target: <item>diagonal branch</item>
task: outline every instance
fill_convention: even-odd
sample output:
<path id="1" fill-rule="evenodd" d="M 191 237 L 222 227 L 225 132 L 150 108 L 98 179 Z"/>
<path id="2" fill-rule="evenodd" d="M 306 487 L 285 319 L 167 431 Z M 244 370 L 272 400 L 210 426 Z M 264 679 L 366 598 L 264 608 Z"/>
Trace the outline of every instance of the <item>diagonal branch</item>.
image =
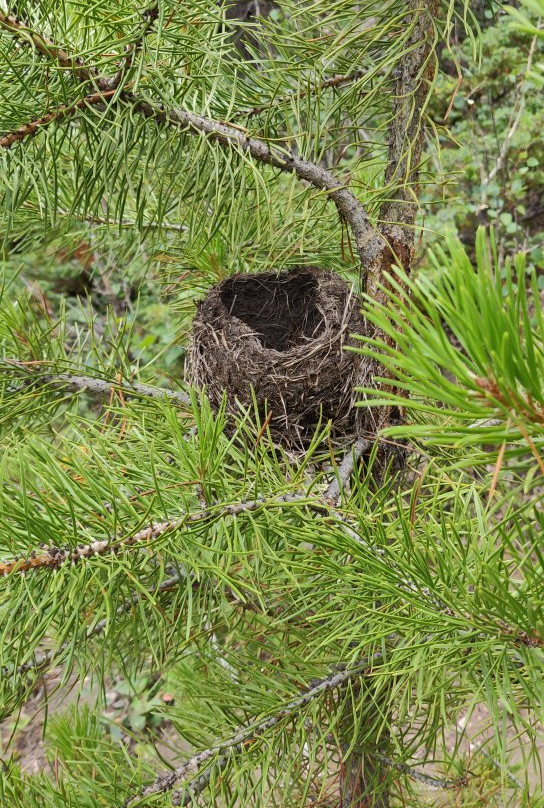
<path id="1" fill-rule="evenodd" d="M 191 406 L 190 396 L 183 392 L 156 387 L 141 383 L 124 380 L 114 382 L 90 376 L 66 373 L 53 374 L 49 373 L 42 374 L 33 369 L 32 363 L 28 364 L 12 359 L 0 360 L 0 374 L 2 370 L 2 364 L 6 363 L 10 369 L 14 367 L 24 371 L 28 374 L 23 379 L 23 385 L 40 384 L 71 392 L 88 392 L 95 395 L 106 395 L 116 391 L 122 392 L 127 397 L 161 400 L 168 399 L 175 405 L 184 407 Z"/>
<path id="2" fill-rule="evenodd" d="M 307 500 L 307 494 L 283 495 L 275 499 L 268 500 L 261 498 L 222 506 L 218 508 L 192 512 L 175 518 L 150 525 L 128 536 L 116 536 L 110 539 L 97 540 L 75 547 L 48 547 L 39 552 L 32 551 L 29 555 L 0 562 L 0 577 L 16 573 L 24 573 L 41 569 L 57 569 L 66 563 L 75 564 L 91 557 L 108 553 L 117 553 L 122 549 L 148 543 L 165 534 L 190 525 L 247 513 L 251 513 L 265 507 L 278 507 L 297 502 L 321 512 L 329 510 L 326 504 L 317 501 Z"/>
<path id="3" fill-rule="evenodd" d="M 353 234 L 359 258 L 365 263 L 369 245 L 378 244 L 385 249 L 385 243 L 379 231 L 372 225 L 363 205 L 334 174 L 318 165 L 273 146 L 269 145 L 255 137 L 250 137 L 239 127 L 227 124 L 181 109 L 167 109 L 162 104 L 152 103 L 125 89 L 117 94 L 117 100 L 129 102 L 133 108 L 147 117 L 184 130 L 194 135 L 202 135 L 226 148 L 235 148 L 253 157 L 257 162 L 271 166 L 283 172 L 295 174 L 299 179 L 324 192 L 334 202 L 341 217 L 349 226 Z M 124 72 L 122 67 L 114 78 L 101 77 L 95 69 L 84 65 L 80 59 L 72 56 L 63 48 L 31 29 L 18 19 L 2 12 L 0 16 L 0 25 L 19 37 L 30 40 L 38 50 L 64 67 L 70 67 L 81 81 L 92 80 L 99 89 L 105 92 L 118 89 Z M 17 133 L 8 134 L 4 147 L 8 147 L 14 143 L 35 132 L 39 126 L 34 122 L 22 127 L 17 138 Z M 156 17 L 155 3 L 144 25 L 143 37 Z M 130 62 L 137 50 L 135 45 L 127 56 Z M 53 112 L 53 118 L 41 122 L 41 128 L 56 119 Z M 335 77 L 332 82 L 341 83 L 342 77 Z"/>
<path id="4" fill-rule="evenodd" d="M 43 116 L 33 121 L 26 123 L 17 129 L 10 132 L 0 138 L 0 148 L 9 149 L 15 144 L 28 138 L 33 137 L 52 123 L 61 121 L 76 114 L 77 112 L 96 105 L 102 104 L 109 98 L 115 94 L 116 90 L 112 89 L 107 91 L 100 91 L 86 96 L 78 100 L 71 104 L 62 105 Z"/>
<path id="5" fill-rule="evenodd" d="M 135 109 L 147 117 L 184 130 L 194 135 L 204 135 L 210 140 L 228 148 L 235 148 L 249 155 L 258 162 L 270 166 L 283 172 L 295 174 L 300 180 L 305 181 L 315 188 L 324 191 L 335 204 L 340 215 L 350 227 L 354 237 L 358 254 L 362 262 L 367 253 L 369 245 L 375 242 L 385 244 L 378 230 L 372 225 L 364 207 L 350 190 L 331 172 L 312 162 L 306 160 L 284 150 L 269 145 L 255 137 L 248 136 L 243 129 L 214 120 L 183 109 L 167 109 L 163 105 L 153 104 L 127 92 L 124 97 L 133 103 Z"/>
<path id="6" fill-rule="evenodd" d="M 16 16 L 0 10 L 0 27 L 6 30 L 21 40 L 31 44 L 42 55 L 55 62 L 61 67 L 73 73 L 80 82 L 87 82 L 99 77 L 98 73 L 92 68 L 87 66 L 81 58 L 71 54 L 64 48 L 46 36 L 34 30 Z"/>
<path id="7" fill-rule="evenodd" d="M 144 41 L 159 15 L 158 2 L 154 2 L 142 12 L 143 23 L 134 40 L 126 49 L 117 72 L 112 76 L 104 76 L 93 66 L 89 66 L 81 57 L 71 54 L 68 49 L 27 25 L 24 21 L 13 15 L 0 10 L 0 27 L 6 30 L 21 40 L 30 44 L 45 57 L 57 63 L 60 67 L 72 72 L 76 79 L 81 83 L 92 82 L 100 90 L 106 93 L 118 88 L 124 76 L 133 65 L 136 55 L 141 48 Z"/>
<path id="8" fill-rule="evenodd" d="M 294 99 L 304 99 L 309 91 L 305 90 L 295 90 L 280 96 L 275 97 L 268 102 L 238 112 L 233 115 L 230 120 L 249 119 L 267 112 L 271 112 Z M 356 69 L 349 73 L 345 74 L 339 74 L 312 85 L 309 89 L 310 95 L 315 95 L 324 90 L 331 88 L 339 88 L 365 77 L 369 77 L 373 72 L 360 69 Z"/>
<path id="9" fill-rule="evenodd" d="M 45 652 L 33 660 L 17 666 L 11 669 L 6 666 L 0 666 L 0 676 L 5 677 L 16 675 L 20 676 L 29 673 L 39 673 L 45 668 L 51 667 L 65 650 L 70 647 L 68 643 L 64 643 L 60 648 Z M 147 594 L 151 597 L 180 585 L 186 576 L 178 573 L 167 578 L 157 587 L 148 588 Z M 137 593 L 124 600 L 114 612 L 117 617 L 129 611 L 140 602 L 141 595 Z M 95 626 L 86 634 L 86 639 L 90 640 L 105 631 L 109 622 L 106 618 L 97 622 Z M 193 582 L 193 587 L 198 588 L 197 582 Z"/>
<path id="10" fill-rule="evenodd" d="M 210 781 L 214 763 L 220 770 L 225 768 L 231 758 L 245 750 L 250 743 L 257 740 L 270 730 L 277 726 L 323 694 L 345 684 L 352 678 L 364 675 L 372 667 L 373 663 L 383 660 L 382 652 L 378 652 L 350 666 L 339 666 L 327 676 L 314 682 L 310 687 L 301 691 L 274 714 L 248 725 L 240 727 L 236 733 L 224 742 L 204 750 L 196 754 L 176 769 L 162 773 L 156 779 L 154 783 L 142 789 L 140 794 L 129 797 L 125 803 L 126 807 L 139 798 L 149 797 L 155 794 L 170 791 L 180 782 L 185 781 L 184 787 L 173 795 L 172 800 L 173 805 L 186 805 L 207 787 Z M 186 783 L 187 775 L 195 774 L 190 783 Z M 202 770 L 206 764 L 210 764 L 204 773 Z"/>

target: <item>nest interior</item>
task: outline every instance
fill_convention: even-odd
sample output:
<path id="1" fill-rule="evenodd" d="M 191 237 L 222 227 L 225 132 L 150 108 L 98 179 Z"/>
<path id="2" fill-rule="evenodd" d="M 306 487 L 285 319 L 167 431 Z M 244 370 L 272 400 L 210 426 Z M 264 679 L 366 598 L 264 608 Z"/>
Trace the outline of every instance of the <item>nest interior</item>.
<path id="1" fill-rule="evenodd" d="M 365 323 L 352 288 L 334 273 L 314 267 L 298 267 L 284 273 L 237 274 L 213 287 L 199 305 L 193 326 L 187 365 L 187 380 L 196 387 L 205 388 L 212 404 L 218 405 L 226 392 L 229 409 L 235 411 L 252 403 L 252 388 L 262 414 L 270 415 L 270 427 L 276 439 L 290 446 L 303 446 L 312 436 L 319 421 L 331 420 L 333 436 L 340 442 L 361 431 L 364 410 L 354 407 L 354 386 L 368 384 L 371 371 L 368 361 L 356 353 L 345 351 L 346 346 L 357 344 L 351 335 L 365 333 Z"/>

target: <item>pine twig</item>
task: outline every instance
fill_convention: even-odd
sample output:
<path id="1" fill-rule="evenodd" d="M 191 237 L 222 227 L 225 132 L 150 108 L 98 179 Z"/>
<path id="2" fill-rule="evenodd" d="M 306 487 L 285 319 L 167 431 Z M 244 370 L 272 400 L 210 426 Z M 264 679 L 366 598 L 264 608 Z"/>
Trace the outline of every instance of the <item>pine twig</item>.
<path id="1" fill-rule="evenodd" d="M 273 500 L 258 499 L 227 505 L 215 510 L 211 509 L 189 513 L 179 517 L 153 524 L 125 537 L 115 537 L 111 539 L 98 540 L 75 547 L 47 547 L 39 553 L 33 551 L 26 557 L 14 558 L 7 561 L 0 561 L 0 576 L 6 576 L 15 573 L 21 574 L 39 569 L 57 569 L 66 563 L 74 564 L 97 555 L 103 555 L 109 552 L 114 553 L 136 545 L 146 544 L 167 533 L 196 523 L 254 512 L 263 507 L 280 507 L 285 504 L 299 501 L 321 511 L 327 510 L 327 506 L 323 503 L 309 501 L 304 503 L 305 495 L 287 495 Z"/>
<path id="2" fill-rule="evenodd" d="M 47 58 L 55 62 L 62 68 L 71 71 L 78 81 L 82 83 L 92 82 L 100 92 L 107 93 L 117 90 L 124 76 L 133 64 L 135 56 L 159 15 L 158 2 L 154 2 L 141 14 L 144 21 L 142 28 L 132 44 L 128 46 L 118 71 L 112 77 L 104 76 L 93 66 L 88 66 L 81 57 L 72 55 L 67 48 L 57 43 L 41 33 L 36 31 L 15 15 L 0 10 L 0 26 L 14 35 L 19 39 L 31 44 L 40 53 Z"/>
<path id="3" fill-rule="evenodd" d="M 341 462 L 336 475 L 324 494 L 325 501 L 335 504 L 340 496 L 341 492 L 345 488 L 358 460 L 362 455 L 366 451 L 371 447 L 372 442 L 363 438 L 359 438 L 356 442 L 345 454 Z"/>
<path id="4" fill-rule="evenodd" d="M 246 109 L 236 113 L 230 120 L 250 119 L 251 118 L 272 110 L 294 99 L 303 99 L 307 93 L 306 89 L 292 92 L 274 98 L 269 102 Z M 358 69 L 346 74 L 338 74 L 330 78 L 311 86 L 310 91 L 311 95 L 316 95 L 317 93 L 327 89 L 340 87 L 368 76 L 368 71 Z"/>
<path id="5" fill-rule="evenodd" d="M 161 773 L 152 784 L 143 788 L 139 794 L 129 797 L 123 805 L 128 806 L 137 799 L 149 797 L 155 794 L 170 791 L 181 781 L 185 781 L 188 775 L 195 773 L 193 780 L 173 795 L 172 804 L 185 806 L 206 788 L 212 776 L 212 765 L 202 774 L 202 768 L 217 756 L 216 764 L 220 770 L 225 768 L 231 758 L 240 753 L 251 743 L 256 741 L 266 733 L 319 697 L 324 693 L 343 685 L 356 676 L 364 675 L 374 662 L 384 659 L 382 652 L 378 652 L 351 666 L 338 665 L 329 675 L 316 681 L 308 688 L 301 691 L 273 715 L 239 728 L 233 736 L 221 743 L 197 753 L 176 769 Z"/>
<path id="6" fill-rule="evenodd" d="M 469 779 L 467 775 L 462 775 L 453 779 L 448 779 L 432 776 L 420 771 L 413 766 L 400 761 L 396 761 L 390 757 L 379 753 L 375 751 L 371 751 L 366 753 L 377 759 L 389 767 L 395 769 L 403 774 L 432 788 L 446 790 L 458 789 L 464 787 L 468 784 Z"/>
<path id="7" fill-rule="evenodd" d="M 39 50 L 62 66 L 71 67 L 79 79 L 85 81 L 91 79 L 100 90 L 107 91 L 115 89 L 117 100 L 130 103 L 134 109 L 147 117 L 184 130 L 193 135 L 202 135 L 226 148 L 236 148 L 253 157 L 256 161 L 284 172 L 293 174 L 318 190 L 324 191 L 336 206 L 340 216 L 348 225 L 353 233 L 359 258 L 363 264 L 368 256 L 369 244 L 372 255 L 377 248 L 385 249 L 386 243 L 378 230 L 372 225 L 364 207 L 354 194 L 331 172 L 316 164 L 267 144 L 255 137 L 250 137 L 236 126 L 223 123 L 183 109 L 169 109 L 158 103 L 153 103 L 126 89 L 118 90 L 124 71 L 120 70 L 113 79 L 99 75 L 95 69 L 84 66 L 81 61 L 69 55 L 67 51 L 31 29 L 19 20 L 2 12 L 0 18 L 0 25 L 21 38 L 30 39 Z M 30 131 L 33 124 L 27 124 L 26 129 Z M 128 58 L 133 58 L 134 49 Z M 147 33 L 148 27 L 147 23 L 144 28 Z"/>
<path id="8" fill-rule="evenodd" d="M 82 59 L 69 53 L 64 47 L 56 43 L 48 37 L 34 30 L 23 21 L 14 15 L 0 10 L 0 27 L 15 35 L 19 39 L 31 44 L 42 55 L 57 63 L 60 67 L 72 72 L 80 82 L 88 82 L 98 78 L 98 73 L 92 68 L 86 65 Z"/>
<path id="9" fill-rule="evenodd" d="M 53 374 L 49 373 L 42 374 L 33 369 L 29 371 L 32 366 L 14 359 L 2 359 L 0 363 L 0 373 L 3 364 L 7 364 L 10 369 L 14 367 L 26 372 L 27 376 L 24 380 L 25 384 L 36 384 L 48 385 L 72 392 L 88 392 L 95 395 L 108 395 L 116 391 L 121 391 L 126 397 L 147 398 L 158 400 L 168 399 L 173 403 L 184 407 L 191 406 L 191 397 L 184 392 L 154 387 L 146 384 L 133 382 L 126 380 L 113 382 L 89 376 L 76 374 L 64 373 Z"/>
<path id="10" fill-rule="evenodd" d="M 16 675 L 23 675 L 31 672 L 38 673 L 45 667 L 50 668 L 60 656 L 65 649 L 69 647 L 69 643 L 65 643 L 58 649 L 46 652 L 42 654 L 35 659 L 22 664 L 11 670 L 6 666 L 0 667 L 0 676 L 5 677 Z M 148 588 L 147 593 L 151 596 L 160 593 L 179 585 L 186 576 L 178 573 L 167 578 L 158 587 Z M 139 594 L 135 594 L 124 600 L 116 610 L 114 615 L 119 616 L 129 611 L 134 606 L 138 604 L 141 596 Z M 98 622 L 86 635 L 86 639 L 89 640 L 102 633 L 106 628 L 109 621 L 104 619 Z"/>
<path id="11" fill-rule="evenodd" d="M 114 88 L 107 91 L 100 91 L 86 96 L 70 104 L 62 105 L 43 116 L 33 121 L 24 124 L 17 129 L 10 132 L 0 138 L 0 148 L 9 149 L 16 143 L 36 135 L 45 128 L 54 122 L 59 122 L 74 115 L 85 108 L 103 104 L 106 100 L 114 95 L 116 91 Z"/>

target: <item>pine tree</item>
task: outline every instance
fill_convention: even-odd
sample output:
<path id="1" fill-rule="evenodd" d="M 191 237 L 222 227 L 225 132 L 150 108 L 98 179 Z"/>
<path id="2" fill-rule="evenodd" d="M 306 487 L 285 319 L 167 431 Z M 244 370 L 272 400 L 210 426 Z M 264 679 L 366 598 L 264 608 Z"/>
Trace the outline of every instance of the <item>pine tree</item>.
<path id="1" fill-rule="evenodd" d="M 428 176 L 422 148 L 438 127 L 427 115 L 439 48 L 446 46 L 453 19 L 463 22 L 477 49 L 477 29 L 468 4 L 416 0 L 252 3 L 250 11 L 209 0 L 162 0 L 145 8 L 131 0 L 80 3 L 70 0 L 24 1 L 0 6 L 3 295 L 0 315 L 2 443 L 0 705 L 16 730 L 18 709 L 52 669 L 61 670 L 56 688 L 91 686 L 93 702 L 74 706 L 45 725 L 50 769 L 32 776 L 21 772 L 6 743 L 0 793 L 4 805 L 18 807 L 196 805 L 245 806 L 544 805 L 538 781 L 544 635 L 541 476 L 544 472 L 544 322 L 537 279 L 526 271 L 523 255 L 502 265 L 492 236 L 479 232 L 474 263 L 454 239 L 435 251 L 430 268 L 411 278 L 419 189 Z M 155 279 L 167 289 L 183 346 L 195 301 L 214 282 L 234 272 L 313 264 L 333 268 L 359 287 L 371 333 L 358 347 L 381 375 L 381 386 L 360 390 L 361 406 L 375 408 L 381 432 L 362 436 L 342 456 L 327 443 L 330 424 L 322 424 L 304 455 L 275 444 L 258 412 L 213 412 L 204 395 L 134 352 L 131 317 L 113 309 L 108 320 L 75 324 L 64 310 L 57 318 L 24 277 L 24 257 L 47 261 L 48 247 L 69 254 L 80 245 L 115 258 L 118 283 Z M 124 734 L 104 715 L 109 683 L 119 678 L 144 705 Z M 400 443 L 408 458 L 405 468 L 384 468 L 383 447 Z M 405 413 L 402 425 L 389 416 L 399 406 Z"/>

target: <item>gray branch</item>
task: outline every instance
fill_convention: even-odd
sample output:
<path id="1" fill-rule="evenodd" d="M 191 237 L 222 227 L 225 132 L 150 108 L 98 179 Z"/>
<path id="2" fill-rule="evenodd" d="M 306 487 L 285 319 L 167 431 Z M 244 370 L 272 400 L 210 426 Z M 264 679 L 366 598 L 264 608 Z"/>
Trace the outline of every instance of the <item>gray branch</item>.
<path id="1" fill-rule="evenodd" d="M 37 655 L 34 659 L 10 669 L 6 666 L 0 667 L 0 676 L 5 677 L 17 675 L 21 676 L 31 672 L 38 673 L 44 668 L 50 668 L 65 650 L 70 647 L 70 643 L 65 643 L 59 648 Z M 146 592 L 151 596 L 163 592 L 180 584 L 186 578 L 182 572 L 168 577 L 157 587 L 151 587 Z M 116 610 L 114 615 L 119 616 L 129 611 L 133 606 L 137 605 L 141 597 L 139 594 L 135 594 L 124 600 Z M 108 624 L 108 620 L 102 619 L 86 634 L 86 639 L 89 640 L 104 632 Z"/>
<path id="2" fill-rule="evenodd" d="M 353 446 L 351 446 L 344 456 L 341 462 L 336 475 L 324 494 L 324 500 L 336 504 L 337 501 L 342 491 L 346 486 L 358 460 L 362 455 L 366 451 L 372 446 L 372 442 L 363 438 L 359 438 Z"/>
<path id="3" fill-rule="evenodd" d="M 72 392 L 88 392 L 95 395 L 108 395 L 115 391 L 121 392 L 128 397 L 145 398 L 160 400 L 168 399 L 176 405 L 191 406 L 191 399 L 186 393 L 152 386 L 146 384 L 123 380 L 116 382 L 84 375 L 65 373 L 43 373 L 36 370 L 32 364 L 28 365 L 16 359 L 2 359 L 0 363 L 0 373 L 2 369 L 2 365 L 6 365 L 9 370 L 17 369 L 25 373 L 24 383 L 48 385 Z"/>
<path id="4" fill-rule="evenodd" d="M 124 95 L 125 100 L 132 101 L 134 108 L 146 116 L 172 126 L 177 126 L 195 135 L 202 134 L 223 146 L 235 148 L 251 156 L 260 163 L 271 166 L 283 172 L 295 174 L 299 179 L 307 182 L 316 189 L 324 191 L 335 204 L 340 215 L 346 222 L 352 231 L 360 259 L 364 263 L 368 245 L 378 242 L 385 244 L 380 234 L 371 223 L 363 206 L 355 196 L 334 174 L 318 165 L 245 134 L 241 129 L 182 109 L 168 109 L 161 105 L 152 104 L 127 91 Z"/>
<path id="5" fill-rule="evenodd" d="M 210 781 L 214 762 L 221 771 L 232 757 L 242 752 L 248 743 L 259 738 L 326 692 L 341 686 L 354 677 L 363 675 L 374 663 L 381 660 L 384 656 L 380 651 L 349 667 L 340 665 L 327 676 L 312 683 L 311 687 L 300 692 L 273 715 L 239 728 L 233 736 L 219 744 L 197 753 L 180 766 L 170 771 L 161 773 L 152 784 L 142 789 L 140 793 L 127 799 L 125 806 L 129 805 L 137 799 L 149 797 L 154 794 L 172 790 L 181 781 L 186 781 L 188 775 L 194 775 L 191 781 L 173 795 L 172 800 L 173 805 L 187 805 L 192 799 L 206 788 Z M 202 768 L 209 763 L 210 767 L 202 774 Z"/>

